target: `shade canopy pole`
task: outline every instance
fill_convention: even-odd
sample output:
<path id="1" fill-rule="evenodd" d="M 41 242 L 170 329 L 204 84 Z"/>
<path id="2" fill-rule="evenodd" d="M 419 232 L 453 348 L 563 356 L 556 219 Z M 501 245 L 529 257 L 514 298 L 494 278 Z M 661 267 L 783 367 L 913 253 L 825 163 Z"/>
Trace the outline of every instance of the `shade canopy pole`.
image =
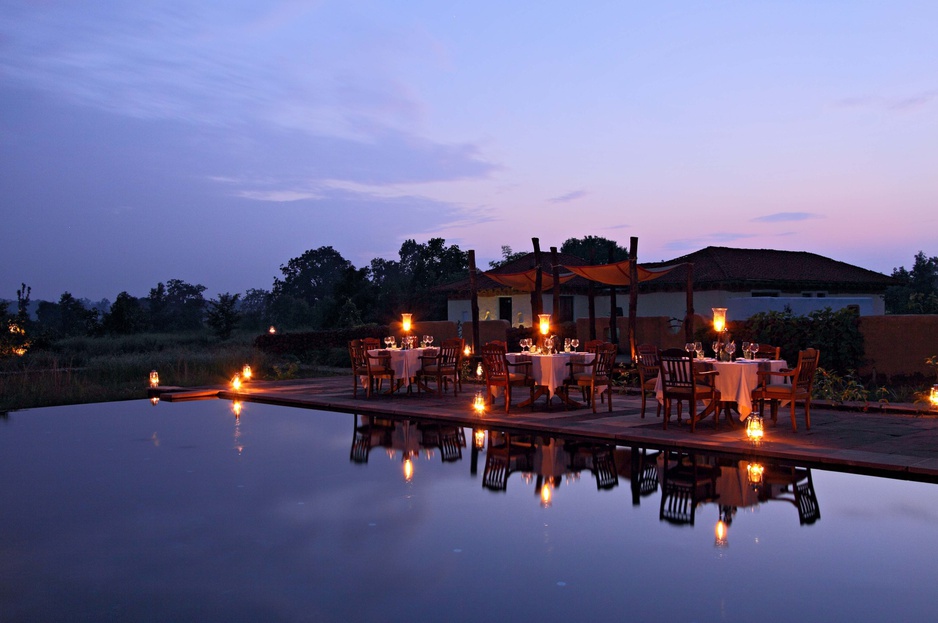
<path id="1" fill-rule="evenodd" d="M 477 288 L 477 271 L 474 250 L 468 250 L 469 266 L 470 288 L 471 312 L 471 317 L 473 332 L 472 345 L 473 353 L 477 355 L 481 353 L 480 342 L 480 334 L 479 311 Z"/>
<path id="2" fill-rule="evenodd" d="M 555 317 L 555 323 L 560 321 L 559 313 L 560 305 L 560 290 L 559 261 L 557 247 L 550 247 L 551 255 L 553 281 L 552 294 L 552 313 Z"/>
<path id="3" fill-rule="evenodd" d="M 694 267 L 693 263 L 687 263 L 686 302 L 686 312 L 684 324 L 685 330 L 685 342 L 694 342 L 694 329 L 693 324 L 695 311 L 694 306 L 693 281 L 693 271 Z"/>
<path id="4" fill-rule="evenodd" d="M 595 297 L 595 281 L 591 279 L 588 282 L 588 304 L 589 326 L 589 341 L 596 340 L 596 320 Z M 589 250 L 589 259 L 590 265 L 595 265 L 595 248 L 591 242 Z"/>
<path id="5" fill-rule="evenodd" d="M 616 288 L 614 285 L 610 285 L 610 313 L 609 328 L 610 342 L 616 345 L 618 350 L 618 339 L 616 313 Z M 608 263 L 611 264 L 615 263 L 614 256 L 614 245 L 610 245 L 608 251 Z"/>
<path id="6" fill-rule="evenodd" d="M 639 282 L 637 256 L 638 238 L 634 236 L 630 238 L 630 248 L 629 252 L 630 268 L 629 305 L 628 337 L 631 361 L 635 362 L 637 353 L 636 341 L 638 286 Z"/>
<path id="7" fill-rule="evenodd" d="M 543 313 L 542 304 L 542 289 L 543 281 L 541 259 L 541 253 L 539 243 L 539 239 L 535 237 L 532 241 L 534 249 L 535 273 L 535 287 L 531 294 L 532 316 L 532 323 L 536 322 L 537 315 Z"/>

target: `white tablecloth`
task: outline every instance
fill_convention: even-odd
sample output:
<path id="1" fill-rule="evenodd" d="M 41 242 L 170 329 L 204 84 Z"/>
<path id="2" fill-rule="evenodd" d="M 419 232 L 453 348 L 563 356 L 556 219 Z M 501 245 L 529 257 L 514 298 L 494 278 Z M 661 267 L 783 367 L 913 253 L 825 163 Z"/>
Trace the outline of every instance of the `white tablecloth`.
<path id="1" fill-rule="evenodd" d="M 716 388 L 720 392 L 722 401 L 736 403 L 741 421 L 749 416 L 752 411 L 752 405 L 751 396 L 752 392 L 759 384 L 758 370 L 770 370 L 777 371 L 788 366 L 784 360 L 739 360 L 732 362 L 719 362 L 711 360 L 694 361 L 697 369 L 703 371 L 713 369 L 720 373 L 712 378 Z M 660 374 L 656 386 L 656 395 L 659 402 L 663 402 L 663 388 Z"/>
<path id="2" fill-rule="evenodd" d="M 395 379 L 408 381 L 414 377 L 421 366 L 420 357 L 425 353 L 431 355 L 436 353 L 438 349 L 432 348 L 418 348 L 405 350 L 397 349 L 376 349 L 367 351 L 370 357 L 375 358 L 382 354 L 387 353 L 390 355 L 390 365 L 395 375 Z"/>
<path id="3" fill-rule="evenodd" d="M 537 354 L 529 356 L 532 362 L 531 374 L 536 385 L 547 387 L 551 396 L 554 396 L 558 387 L 562 387 L 564 379 L 570 375 L 571 368 L 567 365 L 573 357 L 574 353 L 560 353 L 553 355 L 545 355 Z M 593 353 L 576 353 L 585 363 L 591 362 L 595 356 Z M 515 363 L 521 358 L 522 353 L 510 353 L 506 355 L 510 362 Z"/>

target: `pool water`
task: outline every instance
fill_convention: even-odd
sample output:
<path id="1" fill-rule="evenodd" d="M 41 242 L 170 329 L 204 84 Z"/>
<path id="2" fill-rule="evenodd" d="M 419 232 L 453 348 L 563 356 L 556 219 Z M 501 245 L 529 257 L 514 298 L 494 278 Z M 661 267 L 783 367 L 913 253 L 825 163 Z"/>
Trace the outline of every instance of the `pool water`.
<path id="1" fill-rule="evenodd" d="M 0 621 L 580 621 L 589 619 L 695 621 L 842 621 L 931 620 L 938 535 L 938 490 L 935 485 L 810 469 L 818 514 L 805 516 L 791 501 L 793 488 L 747 482 L 745 463 L 696 457 L 700 465 L 720 465 L 721 497 L 694 506 L 693 524 L 662 520 L 665 458 L 626 449 L 592 448 L 557 439 L 515 437 L 520 449 L 508 479 L 495 479 L 485 465 L 506 438 L 493 430 L 473 460 L 473 431 L 457 431 L 458 447 L 451 446 L 454 431 L 415 422 L 373 422 L 354 442 L 362 417 L 248 403 L 237 419 L 226 401 L 151 404 L 133 401 L 13 412 L 0 422 Z M 601 490 L 594 473 L 613 455 L 619 483 Z M 635 489 L 636 464 L 658 474 L 645 495 Z M 716 538 L 719 519 L 731 519 L 722 540 Z"/>

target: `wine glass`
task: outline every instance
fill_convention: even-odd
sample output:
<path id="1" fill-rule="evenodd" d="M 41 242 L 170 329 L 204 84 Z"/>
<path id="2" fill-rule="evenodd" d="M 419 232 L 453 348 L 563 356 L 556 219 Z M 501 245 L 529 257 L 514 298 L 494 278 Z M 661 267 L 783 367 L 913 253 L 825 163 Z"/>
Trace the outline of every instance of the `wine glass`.
<path id="1" fill-rule="evenodd" d="M 578 348 L 580 343 L 579 339 L 575 338 L 571 339 L 571 345 L 574 351 L 575 352 L 576 352 Z"/>
<path id="2" fill-rule="evenodd" d="M 719 359 L 719 353 L 720 345 L 721 345 L 719 341 L 716 341 L 712 342 L 712 347 L 714 354 L 714 358 Z"/>
<path id="3" fill-rule="evenodd" d="M 428 334 L 425 339 L 428 347 L 432 346 L 432 344 L 434 340 L 434 336 Z"/>
<path id="4" fill-rule="evenodd" d="M 384 339 L 385 348 L 390 348 L 390 344 L 392 339 L 394 339 L 389 336 L 386 336 Z"/>
<path id="5" fill-rule="evenodd" d="M 571 339 L 569 338 L 565 338 L 564 341 L 564 351 L 566 352 L 570 352 L 571 348 Z"/>
<path id="6" fill-rule="evenodd" d="M 733 355 L 736 350 L 736 345 L 734 341 L 729 341 L 725 346 L 725 351 L 729 356 L 729 360 L 732 361 L 733 359 Z"/>
<path id="7" fill-rule="evenodd" d="M 752 342 L 750 346 L 750 350 L 752 359 L 755 359 L 759 349 L 759 344 L 756 342 Z"/>
<path id="8" fill-rule="evenodd" d="M 684 347 L 685 351 L 689 354 L 693 352 L 695 350 L 693 342 L 687 342 Z"/>
<path id="9" fill-rule="evenodd" d="M 697 354 L 697 357 L 701 359 L 704 357 L 704 352 L 702 342 L 698 341 L 694 342 L 694 347 Z"/>
<path id="10" fill-rule="evenodd" d="M 751 348 L 751 344 L 747 341 L 742 341 L 742 351 L 744 359 L 749 359 Z"/>

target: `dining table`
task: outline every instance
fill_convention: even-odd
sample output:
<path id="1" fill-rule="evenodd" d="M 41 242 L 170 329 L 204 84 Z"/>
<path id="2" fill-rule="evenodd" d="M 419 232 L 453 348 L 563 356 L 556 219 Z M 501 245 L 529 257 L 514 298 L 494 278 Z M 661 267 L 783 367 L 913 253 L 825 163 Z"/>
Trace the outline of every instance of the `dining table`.
<path id="1" fill-rule="evenodd" d="M 536 387 L 535 395 L 530 399 L 519 404 L 519 406 L 528 406 L 540 397 L 546 395 L 549 404 L 554 396 L 573 406 L 583 406 L 557 390 L 563 388 L 564 379 L 571 377 L 572 368 L 570 364 L 576 365 L 578 363 L 589 365 L 595 357 L 595 353 L 583 352 L 579 353 L 569 352 L 560 352 L 555 354 L 529 353 L 508 353 L 506 357 L 510 363 L 517 363 L 521 361 L 532 361 L 531 374 Z"/>
<path id="2" fill-rule="evenodd" d="M 406 385 L 409 389 L 421 366 L 421 356 L 435 356 L 439 349 L 433 348 L 418 348 L 408 349 L 393 348 L 389 349 L 373 349 L 368 351 L 368 356 L 373 359 L 389 356 L 389 364 L 397 381 L 396 386 L 391 388 L 390 393 L 397 391 Z"/>
<path id="3" fill-rule="evenodd" d="M 759 385 L 758 371 L 778 371 L 789 366 L 784 360 L 761 359 L 757 360 L 738 359 L 730 362 L 723 362 L 708 358 L 694 359 L 695 370 L 699 372 L 715 370 L 718 374 L 711 377 L 714 385 L 721 395 L 721 406 L 728 407 L 734 404 L 740 421 L 744 420 L 753 412 L 752 393 Z M 659 375 L 655 388 L 656 399 L 663 404 L 663 391 L 661 375 Z"/>

